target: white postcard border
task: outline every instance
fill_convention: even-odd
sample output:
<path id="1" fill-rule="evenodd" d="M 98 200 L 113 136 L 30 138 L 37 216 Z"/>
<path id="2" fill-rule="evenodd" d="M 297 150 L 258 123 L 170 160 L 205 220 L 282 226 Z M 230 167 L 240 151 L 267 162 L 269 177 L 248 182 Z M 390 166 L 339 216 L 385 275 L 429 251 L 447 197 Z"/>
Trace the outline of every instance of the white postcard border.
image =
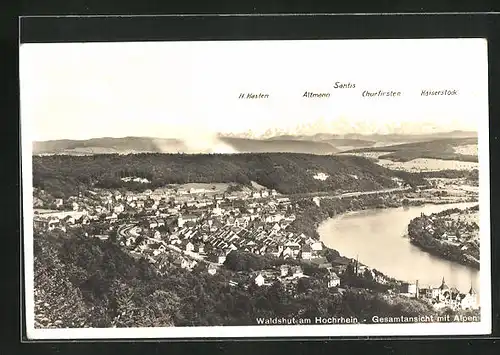
<path id="1" fill-rule="evenodd" d="M 29 340 L 70 339 L 99 339 L 208 338 L 300 337 L 399 336 L 441 336 L 490 334 L 492 319 L 491 308 L 491 257 L 490 216 L 490 193 L 488 96 L 485 95 L 482 111 L 477 113 L 480 121 L 478 132 L 478 149 L 480 192 L 479 194 L 481 246 L 480 276 L 481 316 L 480 322 L 468 323 L 371 324 L 341 325 L 320 325 L 272 326 L 268 325 L 240 326 L 129 328 L 76 328 L 54 329 L 36 329 L 34 325 L 34 279 L 33 236 L 33 209 L 32 140 L 31 123 L 25 119 L 21 121 L 22 177 L 22 201 L 24 242 L 23 246 L 24 264 L 24 283 L 25 307 L 26 335 Z M 484 45 L 485 60 L 484 68 L 478 69 L 485 80 L 485 88 L 488 82 L 487 39 L 469 38 L 456 40 L 469 41 L 481 41 Z M 22 79 L 21 65 L 19 75 Z"/>

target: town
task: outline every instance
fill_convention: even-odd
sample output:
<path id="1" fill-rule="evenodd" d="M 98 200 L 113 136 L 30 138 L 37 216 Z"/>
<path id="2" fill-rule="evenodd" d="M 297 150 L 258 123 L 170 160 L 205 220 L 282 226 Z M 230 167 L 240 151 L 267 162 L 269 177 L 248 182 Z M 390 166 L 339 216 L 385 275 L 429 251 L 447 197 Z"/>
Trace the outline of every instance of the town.
<path id="1" fill-rule="evenodd" d="M 420 299 L 427 302 L 437 309 L 449 308 L 453 310 L 466 309 L 479 309 L 477 291 L 471 286 L 468 292 L 464 293 L 460 292 L 457 288 L 448 286 L 443 278 L 440 286 L 436 287 L 431 286 L 420 288 L 418 280 L 414 283 L 407 283 L 404 285 L 404 289 L 401 295 L 412 298 Z"/>
<path id="2" fill-rule="evenodd" d="M 424 249 L 434 253 L 459 262 L 477 267 L 479 267 L 479 254 L 480 248 L 479 231 L 478 204 L 474 207 L 465 209 L 452 209 L 433 214 L 429 216 L 423 214 L 410 222 L 408 229 L 409 236 L 412 242 Z"/>
<path id="3" fill-rule="evenodd" d="M 47 197 L 42 190 L 35 189 L 35 210 L 34 225 L 35 231 L 43 232 L 81 228 L 86 237 L 104 240 L 113 239 L 131 255 L 148 260 L 161 274 L 167 266 L 175 266 L 187 270 L 201 270 L 211 275 L 217 274 L 221 268 L 228 267 L 228 261 L 239 253 L 261 257 L 269 257 L 278 262 L 261 268 L 250 267 L 239 272 L 239 278 L 228 281 L 231 286 L 241 285 L 246 288 L 253 284 L 260 287 L 266 287 L 278 282 L 286 286 L 296 286 L 299 281 L 310 278 L 320 279 L 326 287 L 336 289 L 341 294 L 350 284 L 352 277 L 366 279 L 383 287 L 388 297 L 396 295 L 419 299 L 427 302 L 437 309 L 448 307 L 454 309 L 478 309 L 478 303 L 473 288 L 466 295 L 455 289 L 448 289 L 445 283 L 436 288 L 419 289 L 418 285 L 395 280 L 353 259 L 336 255 L 319 240 L 295 230 L 291 227 L 301 209 L 295 200 L 254 183 L 251 187 L 235 184 L 196 184 L 192 183 L 134 192 L 117 189 L 92 189 L 64 199 Z M 123 182 L 149 183 L 147 179 L 139 177 L 124 177 Z M 473 238 L 463 231 L 460 238 Z M 425 228 L 431 226 L 432 216 Z"/>

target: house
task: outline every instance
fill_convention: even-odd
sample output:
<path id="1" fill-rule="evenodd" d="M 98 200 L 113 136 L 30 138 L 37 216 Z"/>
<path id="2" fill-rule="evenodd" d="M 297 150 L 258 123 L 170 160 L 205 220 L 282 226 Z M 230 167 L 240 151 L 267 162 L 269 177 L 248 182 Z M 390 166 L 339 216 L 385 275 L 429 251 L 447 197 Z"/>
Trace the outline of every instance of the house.
<path id="1" fill-rule="evenodd" d="M 253 194 L 252 192 L 252 197 L 255 198 L 259 198 L 261 197 L 261 193 L 259 192 L 254 192 Z"/>
<path id="2" fill-rule="evenodd" d="M 195 247 L 195 251 L 199 254 L 204 254 L 205 250 L 205 246 L 204 243 L 198 243 Z"/>
<path id="3" fill-rule="evenodd" d="M 234 243 L 232 243 L 229 245 L 229 249 L 232 251 L 233 250 L 238 250 L 238 246 L 237 248 Z"/>
<path id="4" fill-rule="evenodd" d="M 417 291 L 418 285 L 415 283 L 406 283 L 402 285 L 402 291 L 401 293 L 410 295 L 411 296 L 415 296 L 417 295 Z"/>
<path id="5" fill-rule="evenodd" d="M 286 204 L 290 202 L 290 199 L 287 197 L 283 197 L 281 198 L 277 198 L 277 200 L 279 203 Z"/>
<path id="6" fill-rule="evenodd" d="M 316 242 L 317 242 L 316 240 L 310 237 L 306 237 L 306 239 L 304 241 L 305 244 L 307 244 L 311 245 Z"/>
<path id="7" fill-rule="evenodd" d="M 357 268 L 357 275 L 364 275 L 365 271 L 368 269 L 366 265 L 359 265 L 358 263 Z"/>
<path id="8" fill-rule="evenodd" d="M 185 251 L 188 252 L 192 252 L 194 251 L 194 247 L 193 243 L 189 242 L 187 242 L 185 246 Z"/>
<path id="9" fill-rule="evenodd" d="M 121 204 L 118 205 L 113 208 L 113 212 L 117 214 L 118 214 L 122 213 L 125 209 L 123 205 Z"/>
<path id="10" fill-rule="evenodd" d="M 173 263 L 177 266 L 178 266 L 184 269 L 192 269 L 195 265 L 196 267 L 197 262 L 193 260 L 191 260 L 178 256 L 174 261 Z"/>
<path id="11" fill-rule="evenodd" d="M 224 264 L 224 263 L 226 259 L 226 254 L 224 252 L 220 252 L 217 256 L 217 263 L 220 264 Z"/>
<path id="12" fill-rule="evenodd" d="M 285 277 L 288 276 L 289 270 L 289 266 L 284 264 L 280 266 L 280 273 L 281 277 Z"/>
<path id="13" fill-rule="evenodd" d="M 273 231 L 278 232 L 281 228 L 279 224 L 277 223 L 275 223 L 271 229 Z"/>
<path id="14" fill-rule="evenodd" d="M 181 267 L 185 266 L 185 259 L 180 256 L 177 256 L 173 261 L 172 263 L 177 266 L 183 268 Z"/>
<path id="15" fill-rule="evenodd" d="M 322 242 L 316 241 L 310 244 L 313 253 L 318 253 L 322 251 L 323 247 L 323 246 Z"/>
<path id="16" fill-rule="evenodd" d="M 334 272 L 330 272 L 327 279 L 327 285 L 329 288 L 334 287 L 336 287 L 340 285 L 340 281 L 341 281 L 337 274 Z"/>
<path id="17" fill-rule="evenodd" d="M 116 213 L 112 213 L 110 216 L 106 216 L 106 220 L 111 221 L 109 222 L 113 222 L 117 220 L 117 215 Z"/>
<path id="18" fill-rule="evenodd" d="M 190 215 L 186 214 L 188 215 L 180 215 L 178 218 L 178 227 L 180 227 L 184 226 L 185 223 L 190 222 L 197 222 L 199 218 L 199 216 L 195 215 Z"/>
<path id="19" fill-rule="evenodd" d="M 284 215 L 277 213 L 279 214 L 274 214 L 266 216 L 265 218 L 265 222 L 268 223 L 272 223 L 279 222 L 286 217 L 282 216 Z"/>
<path id="20" fill-rule="evenodd" d="M 213 276 L 214 275 L 217 273 L 217 267 L 215 265 L 211 264 L 210 264 L 207 269 L 208 273 Z"/>
<path id="21" fill-rule="evenodd" d="M 293 257 L 297 257 L 301 249 L 301 247 L 299 243 L 295 242 L 287 242 L 284 246 L 285 251 L 287 248 L 291 250 L 292 255 L 291 256 Z M 283 252 L 284 254 L 286 253 L 284 252 Z"/>
<path id="22" fill-rule="evenodd" d="M 300 266 L 296 266 L 292 268 L 292 277 L 295 278 L 300 278 L 304 276 L 302 268 Z"/>
<path id="23" fill-rule="evenodd" d="M 285 247 L 282 252 L 281 255 L 282 257 L 286 259 L 287 258 L 293 258 L 294 256 L 293 250 L 289 247 Z"/>
<path id="24" fill-rule="evenodd" d="M 259 287 L 264 285 L 265 284 L 265 280 L 262 274 L 259 273 L 255 278 L 254 281 L 257 286 L 259 286 Z"/>
<path id="25" fill-rule="evenodd" d="M 319 197 L 317 196 L 315 197 L 313 197 L 312 200 L 319 208 L 320 205 L 320 201 L 321 201 Z"/>
<path id="26" fill-rule="evenodd" d="M 224 211 L 220 208 L 218 204 L 217 203 L 216 207 L 213 208 L 211 213 L 212 213 L 213 216 L 218 216 L 222 215 Z"/>
<path id="27" fill-rule="evenodd" d="M 266 247 L 265 252 L 266 254 L 270 254 L 278 258 L 281 253 L 277 245 L 270 245 Z"/>
<path id="28" fill-rule="evenodd" d="M 66 217 L 64 218 L 66 219 L 64 219 L 66 223 L 71 224 L 75 224 L 76 220 L 74 217 L 68 216 Z"/>
<path id="29" fill-rule="evenodd" d="M 476 309 L 478 308 L 477 297 L 477 292 L 473 289 L 472 285 L 468 293 L 464 295 L 462 299 L 461 298 L 460 307 L 463 309 Z"/>
<path id="30" fill-rule="evenodd" d="M 61 207 L 63 204 L 63 199 L 59 198 L 57 199 L 55 199 L 54 203 L 56 206 L 57 207 Z"/>
<path id="31" fill-rule="evenodd" d="M 310 245 L 306 244 L 302 247 L 301 254 L 301 258 L 304 260 L 310 260 L 312 257 L 312 249 Z"/>
<path id="32" fill-rule="evenodd" d="M 248 226 L 250 218 L 245 217 L 241 217 L 236 219 L 235 224 L 237 226 L 245 228 Z"/>
<path id="33" fill-rule="evenodd" d="M 267 190 L 263 190 L 262 192 L 261 190 L 261 196 L 262 198 L 266 198 L 269 197 L 269 192 Z"/>

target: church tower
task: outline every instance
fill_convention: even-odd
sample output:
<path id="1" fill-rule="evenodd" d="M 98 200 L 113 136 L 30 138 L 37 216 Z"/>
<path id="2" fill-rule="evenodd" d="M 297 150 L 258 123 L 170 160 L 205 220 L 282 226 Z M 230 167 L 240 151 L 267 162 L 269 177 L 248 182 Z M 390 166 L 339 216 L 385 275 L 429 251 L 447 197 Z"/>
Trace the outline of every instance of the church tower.
<path id="1" fill-rule="evenodd" d="M 474 307 L 477 306 L 477 293 L 473 287 L 472 285 L 472 281 L 471 280 L 471 285 L 470 289 L 468 293 L 471 298 L 472 302 Z"/>

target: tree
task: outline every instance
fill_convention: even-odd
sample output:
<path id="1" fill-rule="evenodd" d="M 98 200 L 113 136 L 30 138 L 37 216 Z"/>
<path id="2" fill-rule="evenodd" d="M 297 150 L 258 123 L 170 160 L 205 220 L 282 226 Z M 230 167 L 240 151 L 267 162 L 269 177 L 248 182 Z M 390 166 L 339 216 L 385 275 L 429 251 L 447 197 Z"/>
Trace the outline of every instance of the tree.
<path id="1" fill-rule="evenodd" d="M 372 270 L 366 269 L 363 274 L 363 276 L 366 280 L 373 281 L 374 279 L 373 280 L 373 275 L 371 271 Z"/>
<path id="2" fill-rule="evenodd" d="M 327 260 L 331 263 L 335 260 L 340 257 L 340 253 L 334 249 L 326 248 L 325 253 L 324 255 Z"/>
<path id="3" fill-rule="evenodd" d="M 298 280 L 297 287 L 297 292 L 300 293 L 304 293 L 308 291 L 311 287 L 311 281 L 308 279 L 310 278 L 301 278 Z"/>

